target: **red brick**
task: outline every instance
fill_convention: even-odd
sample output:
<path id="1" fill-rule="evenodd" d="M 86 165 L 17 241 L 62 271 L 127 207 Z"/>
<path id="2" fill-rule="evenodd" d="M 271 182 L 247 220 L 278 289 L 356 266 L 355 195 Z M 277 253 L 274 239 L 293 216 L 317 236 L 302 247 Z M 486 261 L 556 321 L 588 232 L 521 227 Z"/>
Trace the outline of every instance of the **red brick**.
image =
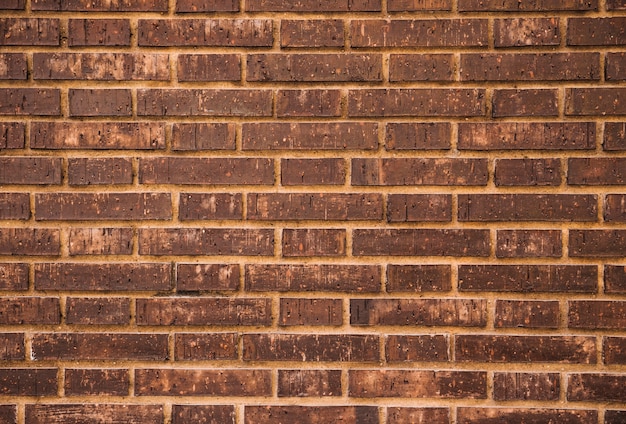
<path id="1" fill-rule="evenodd" d="M 232 291 L 239 289 L 240 273 L 239 265 L 219 264 L 177 264 L 177 280 L 176 287 L 177 291 Z"/>
<path id="2" fill-rule="evenodd" d="M 381 220 L 383 216 L 383 202 L 381 194 L 369 193 L 349 193 L 345 194 L 341 193 L 249 193 L 247 199 L 247 219 L 252 220 L 339 220 L 345 221 L 362 220 Z"/>
<path id="3" fill-rule="evenodd" d="M 243 361 L 260 361 L 337 362 L 376 362 L 380 359 L 378 335 L 319 334 L 243 334 Z"/>
<path id="4" fill-rule="evenodd" d="M 70 47 L 81 46 L 130 46 L 130 39 L 131 35 L 130 22 L 128 19 L 70 19 L 68 31 L 68 44 Z"/>
<path id="5" fill-rule="evenodd" d="M 4 424 L 17 424 L 17 405 L 0 405 L 0 421 Z M 8 5 L 4 6 L 0 6 L 1 7 L 11 7 Z M 23 0 L 14 0 L 18 2 L 23 1 Z"/>
<path id="6" fill-rule="evenodd" d="M 239 11 L 239 0 L 206 0 L 202 1 L 192 0 L 177 0 L 176 5 L 176 13 L 191 13 L 214 12 L 235 12 Z"/>
<path id="7" fill-rule="evenodd" d="M 626 302 L 618 301 L 587 301 L 581 300 L 579 301 L 569 301 L 568 327 L 575 328 L 599 330 L 604 329 L 612 329 L 616 330 L 624 328 L 626 324 Z"/>
<path id="8" fill-rule="evenodd" d="M 540 116 L 538 117 L 559 116 L 557 90 L 549 89 L 502 89 L 493 91 L 493 104 L 492 113 L 493 117 Z"/>
<path id="9" fill-rule="evenodd" d="M 60 89 L 26 88 L 0 88 L 0 99 L 4 99 L 0 105 L 0 115 L 28 115 L 51 116 L 57 116 L 61 115 L 60 98 Z"/>
<path id="10" fill-rule="evenodd" d="M 499 401 L 531 400 L 540 401 L 558 401 L 560 390 L 560 379 L 558 373 L 530 373 L 496 372 L 494 375 L 494 400 Z"/>
<path id="11" fill-rule="evenodd" d="M 235 410 L 234 406 L 228 405 L 174 405 L 172 411 L 172 424 L 206 423 L 207 424 L 235 424 Z M 224 0 L 217 0 L 218 3 L 222 2 Z"/>
<path id="12" fill-rule="evenodd" d="M 606 293 L 626 293 L 626 267 L 621 265 L 605 265 L 604 270 L 604 289 Z"/>
<path id="13" fill-rule="evenodd" d="M 512 258 L 521 257 L 525 258 L 534 257 L 553 257 L 557 258 L 562 256 L 561 230 L 497 230 L 496 258 Z"/>
<path id="14" fill-rule="evenodd" d="M 236 333 L 215 333 L 211 334 L 201 333 L 196 334 L 178 333 L 175 336 L 175 360 L 180 361 L 211 360 L 218 360 L 237 359 L 238 353 L 237 345 L 238 341 L 238 337 Z"/>
<path id="15" fill-rule="evenodd" d="M 605 222 L 626 222 L 626 195 L 615 194 L 613 195 L 610 194 L 605 196 L 604 214 L 604 218 Z"/>
<path id="16" fill-rule="evenodd" d="M 132 116 L 132 109 L 131 90 L 127 89 L 75 89 L 69 88 L 69 112 L 72 117 L 124 116 Z"/>
<path id="17" fill-rule="evenodd" d="M 360 398 L 383 398 L 387 397 L 420 398 L 467 399 L 485 399 L 487 395 L 487 373 L 472 371 L 432 371 L 410 370 L 349 370 L 349 396 Z"/>
<path id="18" fill-rule="evenodd" d="M 441 335 L 423 335 L 417 336 L 391 335 L 386 337 L 385 345 L 386 359 L 389 362 L 421 362 L 444 361 L 449 361 L 449 354 L 448 337 Z"/>
<path id="19" fill-rule="evenodd" d="M 132 253 L 133 247 L 133 228 L 71 228 L 69 235 L 69 251 L 70 255 L 128 255 Z"/>
<path id="20" fill-rule="evenodd" d="M 137 299 L 136 306 L 136 317 L 137 325 L 170 326 L 182 326 L 189 325 L 194 326 L 221 325 L 226 326 L 230 325 L 247 326 L 266 326 L 271 324 L 271 300 L 258 298 L 166 298 L 154 299 Z"/>
<path id="21" fill-rule="evenodd" d="M 43 228 L 39 229 L 31 228 L 0 228 L 0 255 L 31 256 L 60 255 L 60 231 L 57 229 L 47 229 Z"/>
<path id="22" fill-rule="evenodd" d="M 381 288 L 381 270 L 379 266 L 371 265 L 246 265 L 245 287 L 247 291 L 296 291 L 307 292 L 312 291 L 349 292 L 360 293 L 379 292 Z"/>
<path id="23" fill-rule="evenodd" d="M 422 81 L 451 81 L 454 79 L 453 60 L 453 56 L 449 54 L 390 54 L 389 71 L 389 82 Z"/>
<path id="24" fill-rule="evenodd" d="M 18 290 L 27 290 L 29 285 L 29 265 L 25 263 L 0 263 L 0 290 L 7 290 L 11 291 Z"/>
<path id="25" fill-rule="evenodd" d="M 281 423 L 289 423 L 312 424 L 327 422 L 338 422 L 348 424 L 378 424 L 378 408 L 374 406 L 245 406 L 245 424 L 265 424 L 276 423 L 277 416 Z"/>
<path id="26" fill-rule="evenodd" d="M 199 81 L 237 81 L 241 80 L 241 60 L 239 55 L 235 54 L 185 54 L 178 56 L 178 80 L 182 82 Z"/>
<path id="27" fill-rule="evenodd" d="M 51 333 L 49 334 L 34 334 L 32 341 L 32 358 L 37 361 L 48 360 L 81 361 L 98 360 L 109 361 L 118 360 L 163 361 L 167 359 L 168 355 L 167 343 L 168 335 L 164 334 L 84 333 L 75 334 L 71 333 Z"/>
<path id="28" fill-rule="evenodd" d="M 340 90 L 305 89 L 307 90 L 278 90 L 276 97 L 276 112 L 278 117 L 337 117 L 341 116 L 341 100 L 342 96 Z"/>
<path id="29" fill-rule="evenodd" d="M 59 19 L 37 18 L 0 18 L 0 45 L 4 45 L 15 46 L 19 45 L 24 46 L 60 46 L 60 38 Z"/>
<path id="30" fill-rule="evenodd" d="M 352 186 L 371 185 L 389 186 L 394 185 L 398 186 L 411 185 L 439 185 L 443 186 L 462 185 L 486 185 L 488 181 L 488 164 L 486 159 L 444 158 L 399 158 L 367 159 L 353 158 L 352 163 Z"/>
<path id="31" fill-rule="evenodd" d="M 179 220 L 186 220 L 240 219 L 243 217 L 242 202 L 242 194 L 216 193 L 181 193 L 179 205 Z"/>
<path id="32" fill-rule="evenodd" d="M 604 337 L 603 344 L 603 349 L 604 363 L 608 365 L 621 364 L 626 364 L 626 338 L 622 337 Z"/>
<path id="33" fill-rule="evenodd" d="M 387 218 L 388 222 L 450 222 L 452 217 L 451 203 L 452 199 L 451 195 L 437 194 L 389 194 L 387 202 Z"/>
<path id="34" fill-rule="evenodd" d="M 75 298 L 71 297 L 66 299 L 66 307 L 67 309 L 65 317 L 67 324 L 90 325 L 125 325 L 130 323 L 130 299 L 126 298 Z"/>
<path id="35" fill-rule="evenodd" d="M 39 404 L 30 404 L 26 406 L 26 419 L 29 424 L 68 424 L 72 423 L 97 422 L 103 418 L 110 422 L 121 422 L 129 424 L 163 424 L 163 405 L 157 405 L 107 404 Z"/>
<path id="36" fill-rule="evenodd" d="M 165 46 L 229 47 L 271 47 L 273 43 L 273 29 L 272 20 L 266 19 L 178 19 L 174 20 L 166 19 L 138 19 L 138 43 L 139 47 L 150 46 Z"/>
<path id="37" fill-rule="evenodd" d="M 156 158 L 141 158 L 139 165 L 139 183 L 144 184 L 185 184 L 189 185 L 208 184 L 214 185 L 225 184 L 260 185 L 265 184 L 274 184 L 274 169 L 273 160 L 268 158 L 198 158 L 176 157 L 158 157 Z"/>
<path id="38" fill-rule="evenodd" d="M 545 292 L 597 293 L 598 271 L 596 266 L 584 265 L 460 265 L 458 271 L 458 287 L 460 291 L 522 292 L 524 293 Z"/>
<path id="39" fill-rule="evenodd" d="M 416 116 L 423 117 L 460 117 L 483 116 L 485 112 L 485 89 L 445 89 L 373 89 L 349 90 L 348 115 L 352 117 L 388 117 L 393 116 L 412 117 Z"/>
<path id="40" fill-rule="evenodd" d="M 626 122 L 606 122 L 604 129 L 604 135 L 603 146 L 604 150 L 609 151 L 615 151 L 626 150 Z"/>
<path id="41" fill-rule="evenodd" d="M 15 53 L 2 53 L 0 56 L 0 80 L 27 80 L 27 59 L 25 54 Z"/>
<path id="42" fill-rule="evenodd" d="M 626 53 L 606 53 L 606 65 L 605 69 L 607 81 L 622 81 L 626 80 Z"/>
<path id="43" fill-rule="evenodd" d="M 606 2 L 606 6 L 607 10 L 626 10 L 626 2 L 623 0 L 607 0 Z"/>
<path id="44" fill-rule="evenodd" d="M 331 0 L 322 2 L 318 0 L 304 0 L 295 3 L 289 0 L 249 0 L 246 4 L 246 11 L 261 12 L 261 11 L 270 12 L 360 12 L 374 12 L 381 11 L 381 0 Z"/>
<path id="45" fill-rule="evenodd" d="M 283 229 L 282 248 L 282 256 L 287 257 L 328 256 L 345 256 L 346 252 L 346 230 L 342 229 Z"/>
<path id="46" fill-rule="evenodd" d="M 569 257 L 623 257 L 626 253 L 626 230 L 569 230 Z"/>
<path id="47" fill-rule="evenodd" d="M 326 326 L 340 326 L 343 322 L 343 304 L 341 299 L 308 299 L 280 298 L 280 309 L 279 324 L 285 326 L 303 325 Z"/>
<path id="48" fill-rule="evenodd" d="M 435 292 L 448 291 L 452 288 L 451 283 L 451 271 L 449 265 L 390 265 L 387 266 L 387 277 L 386 288 L 387 292 L 404 292 L 408 293 L 427 292 Z"/>
<path id="49" fill-rule="evenodd" d="M 182 123 L 173 125 L 172 138 L 172 150 L 177 151 L 192 151 L 215 150 L 235 150 L 236 145 L 235 136 L 235 125 L 231 123 Z"/>
<path id="50" fill-rule="evenodd" d="M 274 231 L 270 229 L 224 228 L 153 228 L 139 230 L 139 255 L 200 255 L 204 256 L 211 255 L 233 255 L 270 256 L 274 255 Z"/>
<path id="51" fill-rule="evenodd" d="M 561 183 L 561 161 L 557 158 L 543 158 L 531 159 L 528 158 L 524 159 L 496 159 L 495 164 L 495 174 L 494 178 L 496 186 L 559 186 Z"/>
<path id="52" fill-rule="evenodd" d="M 43 11 L 65 11 L 88 12 L 165 12 L 169 9 L 167 0 L 124 0 L 120 1 L 98 0 L 33 0 L 32 5 L 32 10 Z"/>
<path id="53" fill-rule="evenodd" d="M 459 11 L 467 12 L 474 11 L 523 12 L 554 11 L 575 11 L 598 10 L 598 0 L 536 0 L 520 2 L 516 0 L 459 0 Z"/>
<path id="54" fill-rule="evenodd" d="M 278 397 L 316 397 L 341 396 L 342 387 L 341 378 L 341 370 L 278 370 Z"/>
<path id="55" fill-rule="evenodd" d="M 626 45 L 626 17 L 604 17 L 602 18 L 572 18 L 568 20 L 567 37 L 567 44 L 577 46 L 615 46 Z"/>
<path id="56" fill-rule="evenodd" d="M 27 220 L 31 217 L 30 208 L 30 199 L 28 193 L 0 193 L 0 219 L 5 220 Z M 0 165 L 3 163 L 0 160 Z"/>
<path id="57" fill-rule="evenodd" d="M 497 300 L 494 321 L 495 328 L 559 328 L 559 301 L 508 300 Z"/>
<path id="58" fill-rule="evenodd" d="M 355 326 L 448 326 L 471 327 L 485 327 L 487 318 L 487 304 L 485 300 L 477 299 L 350 299 L 350 324 Z"/>
<path id="59" fill-rule="evenodd" d="M 564 424 L 590 424 L 597 423 L 598 413 L 596 410 L 552 409 L 542 408 L 529 409 L 527 408 L 476 408 L 462 407 L 457 409 L 457 423 L 462 424 L 518 423 L 541 423 L 556 422 Z"/>
<path id="60" fill-rule="evenodd" d="M 626 411 L 622 410 L 606 410 L 605 413 L 605 417 L 604 424 L 619 424 L 623 423 L 626 419 Z"/>
<path id="61" fill-rule="evenodd" d="M 617 374 L 596 374 L 587 373 L 583 374 L 570 374 L 568 377 L 568 382 L 567 401 L 573 401 L 617 402 L 622 402 L 626 395 L 626 376 Z"/>
<path id="62" fill-rule="evenodd" d="M 281 20 L 280 37 L 281 48 L 294 48 L 313 47 L 317 48 L 330 47 L 343 47 L 344 43 L 344 25 L 342 20 L 337 19 L 327 20 Z"/>
<path id="63" fill-rule="evenodd" d="M 566 89 L 565 105 L 565 114 L 571 116 L 587 116 L 626 115 L 626 88 L 616 87 L 611 88 L 570 88 Z"/>
<path id="64" fill-rule="evenodd" d="M 68 161 L 68 184 L 77 186 L 86 185 L 127 184 L 131 184 L 133 179 L 132 162 L 130 158 L 70 158 Z"/>
<path id="65" fill-rule="evenodd" d="M 20 360 L 24 360 L 25 351 L 24 340 L 24 333 L 0 333 L 0 345 L 4 346 L 0 352 L 0 360 L 5 361 Z M 0 422 L 2 422 L 2 416 L 0 413 Z"/>
<path id="66" fill-rule="evenodd" d="M 544 46 L 542 45 L 556 46 L 560 45 L 559 18 L 510 18 L 508 19 L 496 19 L 494 25 L 494 40 L 495 47 Z"/>
<path id="67" fill-rule="evenodd" d="M 445 150 L 450 149 L 451 145 L 450 139 L 451 133 L 450 123 L 388 123 L 386 127 L 385 146 L 386 150 L 425 150 L 436 149 Z"/>
<path id="68" fill-rule="evenodd" d="M 452 7 L 452 0 L 426 0 L 428 1 L 420 0 L 389 0 L 387 5 L 388 11 L 392 12 L 411 11 L 450 11 Z"/>
<path id="69" fill-rule="evenodd" d="M 626 158 L 569 158 L 568 163 L 568 171 L 567 182 L 571 185 L 621 185 L 626 184 Z"/>
<path id="70" fill-rule="evenodd" d="M 271 370 L 235 369 L 164 369 L 159 369 L 136 369 L 135 374 L 135 395 L 140 396 L 192 396 L 196 395 L 209 396 L 271 396 Z"/>
<path id="71" fill-rule="evenodd" d="M 25 7 L 26 1 L 24 0 L 7 0 L 3 2 L 3 3 L 0 7 L 1 10 L 23 10 Z M 7 407 L 10 405 L 2 405 L 2 407 Z"/>
<path id="72" fill-rule="evenodd" d="M 61 158 L 40 157 L 4 157 L 0 159 L 0 184 L 26 184 L 49 185 L 56 185 L 61 184 L 62 177 L 61 172 L 62 161 Z"/>
<path id="73" fill-rule="evenodd" d="M 103 264 L 81 263 L 36 263 L 35 268 L 35 286 L 36 290 L 71 291 L 161 291 L 171 289 L 171 265 L 156 263 L 107 263 Z"/>
<path id="74" fill-rule="evenodd" d="M 24 148 L 25 144 L 25 124 L 20 122 L 0 122 L 0 149 L 20 149 Z"/>
<path id="75" fill-rule="evenodd" d="M 128 395 L 130 385 L 128 369 L 65 369 L 65 381 L 64 388 L 66 396 L 96 395 L 103 396 L 124 396 Z"/>
<path id="76" fill-rule="evenodd" d="M 299 159 L 294 158 L 290 159 L 281 159 L 281 184 L 285 186 L 296 185 L 344 185 L 346 176 L 346 164 L 344 159 L 334 158 L 308 159 Z"/>
<path id="77" fill-rule="evenodd" d="M 486 256 L 490 254 L 489 230 L 467 229 L 463 230 L 451 229 L 358 229 L 353 231 L 353 256 L 360 256 Z"/>
<path id="78" fill-rule="evenodd" d="M 411 424 L 418 423 L 441 424 L 449 424 L 450 412 L 448 408 L 439 408 L 429 407 L 425 408 L 419 407 L 387 407 L 387 424 Z M 419 0 L 417 4 L 423 3 Z"/>
<path id="79" fill-rule="evenodd" d="M 46 396 L 55 396 L 57 393 L 57 369 L 39 368 L 32 369 L 12 368 L 13 369 L 2 368 L 0 371 L 0 395 L 9 396 L 35 396 L 39 397 Z M 29 424 L 35 422 L 28 419 Z"/>

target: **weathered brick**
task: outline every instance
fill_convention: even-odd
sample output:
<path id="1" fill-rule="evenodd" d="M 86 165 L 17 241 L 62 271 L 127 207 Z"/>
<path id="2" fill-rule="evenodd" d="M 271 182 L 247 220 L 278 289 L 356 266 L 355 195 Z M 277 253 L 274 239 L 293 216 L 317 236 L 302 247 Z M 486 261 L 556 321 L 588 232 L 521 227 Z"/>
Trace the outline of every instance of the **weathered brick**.
<path id="1" fill-rule="evenodd" d="M 0 290 L 7 290 L 11 291 L 16 290 L 27 290 L 29 283 L 29 265 L 25 263 L 0 263 Z"/>
<path id="2" fill-rule="evenodd" d="M 604 337 L 603 342 L 603 351 L 604 363 L 608 365 L 621 364 L 626 364 L 626 338 L 622 337 Z"/>
<path id="3" fill-rule="evenodd" d="M 567 397 L 568 401 L 585 401 L 608 402 L 622 402 L 626 395 L 626 376 L 617 374 L 601 374 L 586 373 L 582 374 L 568 374 L 568 384 Z"/>
<path id="4" fill-rule="evenodd" d="M 132 116 L 132 107 L 131 90 L 127 89 L 69 89 L 69 112 L 72 117 L 125 116 Z"/>
<path id="5" fill-rule="evenodd" d="M 57 229 L 35 228 L 0 228 L 0 255 L 21 256 L 19 255 L 30 256 L 55 255 L 60 255 L 60 231 Z"/>
<path id="6" fill-rule="evenodd" d="M 124 396 L 128 395 L 130 385 L 129 378 L 129 372 L 125 369 L 65 369 L 65 379 L 64 388 L 66 396 L 96 395 L 103 396 Z"/>
<path id="7" fill-rule="evenodd" d="M 0 193 L 0 219 L 5 220 L 27 220 L 31 217 L 30 208 L 30 198 L 28 193 Z M 2 161 L 1 160 L 0 165 L 1 167 Z"/>
<path id="8" fill-rule="evenodd" d="M 15 53 L 2 53 L 0 56 L 0 80 L 27 80 L 27 59 L 25 54 Z"/>
<path id="9" fill-rule="evenodd" d="M 626 267 L 619 265 L 605 265 L 604 270 L 604 289 L 606 293 L 626 293 Z"/>
<path id="10" fill-rule="evenodd" d="M 448 408 L 423 407 L 387 407 L 387 424 L 411 424 L 415 423 L 444 424 L 449 424 L 450 416 L 450 412 Z M 422 0 L 417 0 L 417 5 L 422 4 Z"/>
<path id="11" fill-rule="evenodd" d="M 199 81 L 237 81 L 241 80 L 241 60 L 239 55 L 235 54 L 186 54 L 178 56 L 178 80 L 182 82 Z"/>
<path id="12" fill-rule="evenodd" d="M 626 222 L 626 195 L 616 194 L 610 194 L 605 196 L 604 213 L 604 218 L 605 222 Z"/>
<path id="13" fill-rule="evenodd" d="M 130 228 L 71 228 L 69 235 L 69 251 L 70 255 L 128 255 L 132 253 L 133 245 L 133 230 Z"/>
<path id="14" fill-rule="evenodd" d="M 516 0 L 459 0 L 459 10 L 464 12 L 477 11 L 519 12 L 556 11 L 575 11 L 598 10 L 598 0 L 562 0 L 558 1 L 550 0 L 536 0 L 520 2 Z"/>
<path id="15" fill-rule="evenodd" d="M 133 179 L 132 160 L 129 158 L 70 158 L 68 161 L 68 184 L 77 186 L 86 185 L 127 184 L 131 184 Z"/>
<path id="16" fill-rule="evenodd" d="M 626 230 L 569 230 L 569 257 L 623 257 L 626 253 Z"/>
<path id="17" fill-rule="evenodd" d="M 558 108 L 558 101 L 557 90 L 549 89 L 501 89 L 494 90 L 492 102 L 493 100 L 492 117 L 499 117 L 536 116 L 543 117 L 552 116 L 556 117 L 559 113 Z"/>
<path id="18" fill-rule="evenodd" d="M 25 7 L 26 1 L 24 0 L 6 0 L 0 6 L 0 10 L 23 10 Z M 8 405 L 2 405 L 2 407 L 8 407 Z"/>
<path id="19" fill-rule="evenodd" d="M 496 372 L 494 375 L 494 385 L 493 392 L 494 400 L 499 401 L 531 400 L 540 401 L 556 401 L 559 399 L 560 385 L 560 378 L 558 373 L 530 373 Z"/>
<path id="20" fill-rule="evenodd" d="M 494 179 L 496 186 L 559 186 L 561 183 L 561 161 L 557 158 L 545 158 L 527 159 L 496 159 L 495 164 L 495 172 Z"/>
<path id="21" fill-rule="evenodd" d="M 496 19 L 494 25 L 494 47 L 542 46 L 546 45 L 551 46 L 558 46 L 560 43 L 559 18 L 520 18 Z"/>
<path id="22" fill-rule="evenodd" d="M 25 144 L 25 124 L 21 122 L 0 122 L 0 149 L 20 149 L 24 148 Z"/>
<path id="23" fill-rule="evenodd" d="M 2 157 L 0 160 L 0 184 L 26 184 L 49 185 L 57 185 L 61 183 L 61 170 L 62 162 L 61 158 L 39 157 Z"/>
<path id="24" fill-rule="evenodd" d="M 494 321 L 495 328 L 559 328 L 559 301 L 510 300 L 497 300 Z"/>
<path id="25" fill-rule="evenodd" d="M 216 193 L 181 193 L 179 205 L 179 220 L 186 220 L 240 219 L 243 217 L 242 194 Z"/>
<path id="26" fill-rule="evenodd" d="M 626 2 L 623 0 L 606 0 L 606 6 L 607 10 L 626 10 Z"/>
<path id="27" fill-rule="evenodd" d="M 603 148 L 607 151 L 615 151 L 626 150 L 626 122 L 605 122 L 604 133 Z"/>
<path id="28" fill-rule="evenodd" d="M 341 378 L 341 370 L 278 370 L 278 397 L 316 397 L 341 396 L 342 387 Z"/>
<path id="29" fill-rule="evenodd" d="M 63 424 L 87 422 L 97 422 L 103 418 L 110 422 L 121 422 L 129 424 L 163 424 L 163 405 L 157 405 L 109 404 L 98 403 L 100 404 L 49 404 L 38 403 L 26 405 L 26 419 L 29 424 Z"/>
<path id="30" fill-rule="evenodd" d="M 264 361 L 333 362 L 337 361 L 344 362 L 377 362 L 380 358 L 378 339 L 377 335 L 320 334 L 285 334 L 274 333 L 270 334 L 243 334 L 243 361 Z"/>
<path id="31" fill-rule="evenodd" d="M 453 62 L 453 56 L 449 54 L 390 54 L 389 71 L 389 82 L 424 81 L 451 81 L 454 79 Z"/>
<path id="32" fill-rule="evenodd" d="M 60 97 L 60 89 L 30 88 L 0 88 L 0 97 L 3 101 L 0 104 L 0 115 L 28 115 L 51 116 L 57 116 L 61 115 Z"/>
<path id="33" fill-rule="evenodd" d="M 122 325 L 129 324 L 130 320 L 130 299 L 126 298 L 75 298 L 71 297 L 66 299 L 66 312 L 65 317 L 67 324 L 90 325 Z"/>
<path id="34" fill-rule="evenodd" d="M 607 81 L 622 81 L 626 80 L 626 53 L 606 53 L 606 64 L 605 68 L 606 78 Z"/>
<path id="35" fill-rule="evenodd" d="M 346 253 L 346 230 L 342 229 L 283 229 L 282 246 L 282 253 L 284 257 L 328 256 L 344 256 Z"/>
<path id="36" fill-rule="evenodd" d="M 276 417 L 280 417 L 280 422 L 291 423 L 312 424 L 326 422 L 338 422 L 348 424 L 378 424 L 378 408 L 374 406 L 245 406 L 245 424 L 268 424 L 276 422 Z"/>
<path id="37" fill-rule="evenodd" d="M 626 184 L 626 158 L 569 158 L 568 163 L 568 172 L 567 181 L 569 185 L 622 185 Z"/>
<path id="38" fill-rule="evenodd" d="M 83 46 L 130 46 L 130 39 L 131 35 L 130 22 L 128 19 L 70 19 L 68 26 L 68 44 L 70 47 Z"/>
<path id="39" fill-rule="evenodd" d="M 496 258 L 506 258 L 521 257 L 525 258 L 532 257 L 553 257 L 557 258 L 562 256 L 561 230 L 497 230 Z"/>
<path id="40" fill-rule="evenodd" d="M 192 0 L 177 0 L 176 5 L 176 13 L 191 13 L 214 12 L 235 12 L 239 11 L 239 0 L 206 0 L 202 1 Z"/>
<path id="41" fill-rule="evenodd" d="M 387 277 L 386 288 L 387 292 L 405 292 L 409 293 L 426 292 L 435 292 L 448 291 L 452 288 L 451 283 L 451 271 L 449 265 L 390 265 L 387 266 Z"/>
<path id="42" fill-rule="evenodd" d="M 172 424 L 206 423 L 209 424 L 235 424 L 235 410 L 234 406 L 228 405 L 173 405 L 172 412 Z M 220 5 L 224 0 L 217 0 Z M 234 3 L 239 3 L 233 0 Z"/>
<path id="43" fill-rule="evenodd" d="M 449 123 L 388 123 L 386 127 L 385 146 L 386 150 L 429 150 L 433 149 L 444 150 L 450 149 L 451 145 L 450 139 L 451 133 L 451 128 Z"/>
<path id="44" fill-rule="evenodd" d="M 618 424 L 623 423 L 626 419 L 626 411 L 622 410 L 607 410 L 606 409 L 605 414 L 604 424 Z"/>
<path id="45" fill-rule="evenodd" d="M 612 329 L 617 330 L 623 328 L 626 324 L 626 302 L 618 301 L 602 301 L 598 300 L 594 301 L 588 300 L 572 301 L 568 302 L 569 313 L 568 314 L 568 327 L 573 328 L 592 329 L 596 330 L 605 329 Z"/>
<path id="46" fill-rule="evenodd" d="M 603 17 L 601 18 L 574 18 L 568 19 L 567 36 L 567 44 L 577 46 L 615 46 L 626 45 L 626 17 Z"/>
<path id="47" fill-rule="evenodd" d="M 39 18 L 0 18 L 0 45 L 11 46 L 60 46 L 60 38 L 59 19 Z"/>
<path id="48" fill-rule="evenodd" d="M 389 0 L 387 5 L 388 11 L 392 12 L 411 11 L 450 11 L 452 7 L 452 1 L 450 0 Z"/>
<path id="49" fill-rule="evenodd" d="M 239 265 L 221 264 L 177 264 L 177 278 L 176 287 L 177 291 L 232 291 L 239 289 L 240 271 Z"/>
<path id="50" fill-rule="evenodd" d="M 0 421 L 4 424 L 17 424 L 17 405 L 0 405 Z M 24 0 L 15 0 L 18 5 L 21 1 L 23 3 Z M 9 7 L 9 5 L 5 6 L 0 6 L 1 7 Z"/>
<path id="51" fill-rule="evenodd" d="M 343 305 L 341 299 L 310 299 L 280 298 L 280 309 L 279 324 L 284 326 L 305 325 L 309 325 L 338 326 L 343 324 Z"/>
<path id="52" fill-rule="evenodd" d="M 374 12 L 381 11 L 381 0 L 331 0 L 322 2 L 318 0 L 306 0 L 297 2 L 293 2 L 288 0 L 249 0 L 246 5 L 246 10 L 256 12 L 325 12 Z"/>
<path id="53" fill-rule="evenodd" d="M 278 90 L 276 97 L 276 112 L 278 117 L 337 117 L 341 116 L 341 91 L 337 90 L 307 89 L 305 90 Z"/>
<path id="54" fill-rule="evenodd" d="M 572 116 L 587 116 L 626 115 L 626 88 L 616 87 L 611 88 L 567 88 L 565 92 L 566 93 L 565 102 L 565 114 Z"/>
<path id="55" fill-rule="evenodd" d="M 28 369 L 18 368 L 2 368 L 0 371 L 0 394 L 7 396 L 35 396 L 39 397 L 46 396 L 53 396 L 57 394 L 57 369 L 41 368 Z M 34 421 L 28 420 L 29 424 Z"/>
<path id="56" fill-rule="evenodd" d="M 387 200 L 387 222 L 450 222 L 452 218 L 452 196 L 444 194 L 389 194 Z"/>
<path id="57" fill-rule="evenodd" d="M 214 333 L 210 334 L 202 333 L 177 333 L 175 336 L 175 360 L 182 361 L 209 360 L 220 360 L 237 359 L 238 353 L 237 349 L 238 337 L 236 333 Z"/>
<path id="58" fill-rule="evenodd" d="M 344 159 L 334 158 L 310 159 L 301 159 L 292 158 L 288 159 L 281 159 L 281 184 L 285 186 L 296 185 L 344 185 L 346 176 L 346 164 Z"/>
<path id="59" fill-rule="evenodd" d="M 421 362 L 444 361 L 449 361 L 449 354 L 448 337 L 441 335 L 423 335 L 417 336 L 395 335 L 386 336 L 385 344 L 386 360 L 389 362 Z"/>
<path id="60" fill-rule="evenodd" d="M 342 20 L 336 19 L 329 19 L 325 20 L 281 20 L 280 35 L 281 48 L 301 48 L 312 47 L 316 48 L 333 47 L 343 47 L 344 43 L 344 24 Z"/>
<path id="61" fill-rule="evenodd" d="M 556 409 L 540 408 L 480 408 L 460 407 L 457 411 L 457 419 L 459 424 L 487 424 L 499 422 L 506 423 L 522 422 L 539 423 L 556 422 L 566 424 L 585 424 L 597 423 L 598 413 L 596 410 Z"/>
<path id="62" fill-rule="evenodd" d="M 39 11 L 58 11 L 95 12 L 166 12 L 168 8 L 168 4 L 167 0 L 118 0 L 114 1 L 106 0 L 33 0 L 32 9 Z"/>
<path id="63" fill-rule="evenodd" d="M 25 351 L 24 338 L 24 333 L 0 333 L 0 345 L 4 346 L 0 352 L 0 360 L 4 361 L 19 360 L 24 360 Z M 0 422 L 2 422 L 2 416 L 0 413 Z"/>
<path id="64" fill-rule="evenodd" d="M 173 125 L 172 134 L 172 150 L 179 151 L 227 150 L 234 150 L 236 146 L 235 135 L 235 126 L 231 123 L 182 123 Z"/>

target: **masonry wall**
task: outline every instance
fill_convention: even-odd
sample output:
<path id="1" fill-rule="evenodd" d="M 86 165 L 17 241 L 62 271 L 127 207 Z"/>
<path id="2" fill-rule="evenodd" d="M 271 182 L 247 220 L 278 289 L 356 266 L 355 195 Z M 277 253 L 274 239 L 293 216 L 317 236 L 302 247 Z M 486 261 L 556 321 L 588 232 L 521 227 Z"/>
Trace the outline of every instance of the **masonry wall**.
<path id="1" fill-rule="evenodd" d="M 626 1 L 615 0 L 1 0 L 0 10 L 0 423 L 318 423 L 399 424 L 524 423 L 611 424 L 626 423 Z"/>

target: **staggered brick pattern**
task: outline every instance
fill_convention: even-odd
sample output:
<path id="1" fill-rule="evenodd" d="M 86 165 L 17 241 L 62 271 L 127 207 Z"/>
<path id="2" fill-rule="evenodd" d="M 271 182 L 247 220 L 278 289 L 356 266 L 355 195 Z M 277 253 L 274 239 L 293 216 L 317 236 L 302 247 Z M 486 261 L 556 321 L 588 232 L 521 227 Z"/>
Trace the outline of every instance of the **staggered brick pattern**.
<path id="1" fill-rule="evenodd" d="M 487 424 L 502 423 L 617 424 L 626 422 L 626 1 L 611 0 L 0 0 L 0 424 L 123 423 L 318 424 Z"/>

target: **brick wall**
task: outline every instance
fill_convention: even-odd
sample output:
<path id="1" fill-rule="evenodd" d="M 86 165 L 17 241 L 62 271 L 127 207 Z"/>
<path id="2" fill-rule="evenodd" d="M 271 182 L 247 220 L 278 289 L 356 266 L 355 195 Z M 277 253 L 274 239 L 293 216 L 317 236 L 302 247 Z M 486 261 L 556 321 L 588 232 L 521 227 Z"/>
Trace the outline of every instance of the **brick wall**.
<path id="1" fill-rule="evenodd" d="M 0 0 L 0 423 L 314 423 L 403 424 L 527 423 L 616 424 L 626 422 L 626 1 L 614 0 Z"/>

